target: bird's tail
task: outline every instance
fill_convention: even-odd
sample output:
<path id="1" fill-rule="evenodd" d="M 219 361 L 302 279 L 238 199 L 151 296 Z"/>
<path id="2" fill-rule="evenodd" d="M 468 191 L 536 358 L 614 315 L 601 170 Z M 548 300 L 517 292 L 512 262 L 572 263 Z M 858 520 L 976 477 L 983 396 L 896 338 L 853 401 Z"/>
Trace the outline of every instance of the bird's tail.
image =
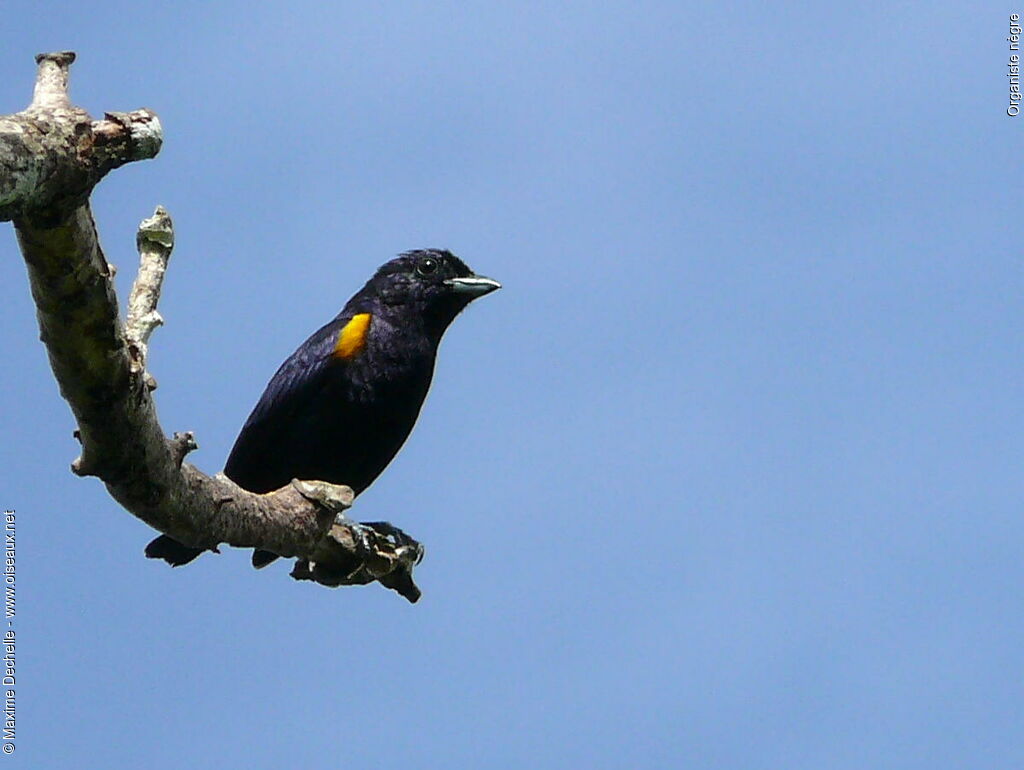
<path id="1" fill-rule="evenodd" d="M 166 535 L 161 535 L 149 543 L 145 550 L 146 558 L 161 559 L 173 567 L 185 565 L 199 556 L 205 550 L 187 546 Z"/>
<path id="2" fill-rule="evenodd" d="M 260 549 L 254 549 L 252 557 L 252 566 L 257 569 L 261 569 L 276 560 L 280 556 L 272 552 Z"/>

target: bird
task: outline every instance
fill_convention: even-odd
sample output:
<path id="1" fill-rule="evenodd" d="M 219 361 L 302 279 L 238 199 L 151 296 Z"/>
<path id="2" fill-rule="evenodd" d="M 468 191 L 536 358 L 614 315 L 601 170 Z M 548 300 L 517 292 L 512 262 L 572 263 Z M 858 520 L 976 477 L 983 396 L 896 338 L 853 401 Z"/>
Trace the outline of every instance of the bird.
<path id="1" fill-rule="evenodd" d="M 469 303 L 502 287 L 496 280 L 475 274 L 461 259 L 448 250 L 432 248 L 406 251 L 382 265 L 332 320 L 317 330 L 286 359 L 271 379 L 240 432 L 226 462 L 224 474 L 241 487 L 253 493 L 269 493 L 299 478 L 349 486 L 357 496 L 373 483 L 399 452 L 415 425 L 432 379 L 438 347 L 447 328 Z M 146 555 L 178 567 L 191 561 L 204 551 L 183 544 L 164 534 L 147 545 Z M 259 569 L 278 557 L 272 552 L 255 549 L 251 561 Z"/>

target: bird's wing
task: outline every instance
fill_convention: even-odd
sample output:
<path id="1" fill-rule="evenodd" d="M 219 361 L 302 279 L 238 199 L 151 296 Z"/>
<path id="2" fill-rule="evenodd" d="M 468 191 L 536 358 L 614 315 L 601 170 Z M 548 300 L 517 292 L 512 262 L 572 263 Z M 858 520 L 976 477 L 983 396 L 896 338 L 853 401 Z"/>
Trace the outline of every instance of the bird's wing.
<path id="1" fill-rule="evenodd" d="M 281 366 L 267 385 L 262 396 L 247 421 L 246 426 L 290 412 L 289 405 L 300 403 L 303 394 L 319 386 L 324 372 L 337 362 L 332 355 L 339 331 L 345 321 L 336 320 L 329 323 L 310 336 Z"/>
<path id="2" fill-rule="evenodd" d="M 340 331 L 350 319 L 342 316 L 328 323 L 308 338 L 281 366 L 270 381 L 242 429 L 228 458 L 225 468 L 226 475 L 240 485 L 252 491 L 263 492 L 278 488 L 290 480 L 282 477 L 272 457 L 274 448 L 281 443 L 296 423 L 296 418 L 324 386 L 328 371 L 347 364 L 333 355 Z"/>

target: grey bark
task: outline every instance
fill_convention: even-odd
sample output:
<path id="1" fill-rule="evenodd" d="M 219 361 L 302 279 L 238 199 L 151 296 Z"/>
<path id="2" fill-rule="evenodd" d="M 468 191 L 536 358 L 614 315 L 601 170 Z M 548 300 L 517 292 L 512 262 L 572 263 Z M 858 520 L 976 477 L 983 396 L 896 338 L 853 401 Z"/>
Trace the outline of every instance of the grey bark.
<path id="1" fill-rule="evenodd" d="M 56 380 L 77 421 L 82 453 L 71 465 L 76 475 L 100 477 L 117 503 L 149 525 L 187 545 L 216 551 L 220 544 L 264 549 L 298 559 L 291 577 L 333 586 L 379 581 L 414 602 L 421 594 L 412 579 L 412 569 L 422 556 L 423 547 L 388 524 L 357 524 L 342 513 L 352 502 L 352 490 L 318 481 L 297 481 L 268 495 L 250 494 L 220 474 L 208 476 L 183 460 L 196 445 L 192 433 L 178 433 L 168 440 L 159 424 L 152 395 L 156 383 L 146 370 L 148 336 L 162 321 L 156 310 L 164 273 L 174 244 L 170 217 L 161 207 L 139 227 L 140 272 L 131 293 L 126 324 L 121 323 L 111 270 L 102 252 L 87 198 L 104 174 L 128 162 L 155 157 L 163 136 L 158 117 L 150 110 L 108 114 L 98 122 L 68 100 L 68 74 L 74 53 L 39 54 L 34 99 L 25 111 L 0 118 L 0 221 L 12 220 L 27 267 L 40 330 Z"/>

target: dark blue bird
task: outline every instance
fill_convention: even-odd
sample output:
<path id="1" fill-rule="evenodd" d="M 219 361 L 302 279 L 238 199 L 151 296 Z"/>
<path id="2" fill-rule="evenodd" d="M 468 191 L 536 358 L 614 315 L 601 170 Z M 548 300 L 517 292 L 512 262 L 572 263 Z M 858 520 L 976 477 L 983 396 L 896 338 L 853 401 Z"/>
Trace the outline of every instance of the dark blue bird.
<path id="1" fill-rule="evenodd" d="M 309 337 L 278 369 L 242 429 L 228 458 L 224 473 L 242 488 L 261 494 L 279 489 L 294 479 L 319 480 L 350 486 L 357 495 L 369 486 L 397 454 L 413 428 L 431 382 L 438 346 L 447 327 L 471 301 L 501 287 L 495 280 L 475 275 L 464 262 L 447 250 L 427 249 L 407 252 L 383 265 L 336 317 Z M 202 552 L 164 535 L 151 542 L 146 551 L 147 557 L 161 558 L 175 566 L 187 563 Z M 253 557 L 253 566 L 262 567 L 277 557 L 273 553 L 257 550 Z"/>

